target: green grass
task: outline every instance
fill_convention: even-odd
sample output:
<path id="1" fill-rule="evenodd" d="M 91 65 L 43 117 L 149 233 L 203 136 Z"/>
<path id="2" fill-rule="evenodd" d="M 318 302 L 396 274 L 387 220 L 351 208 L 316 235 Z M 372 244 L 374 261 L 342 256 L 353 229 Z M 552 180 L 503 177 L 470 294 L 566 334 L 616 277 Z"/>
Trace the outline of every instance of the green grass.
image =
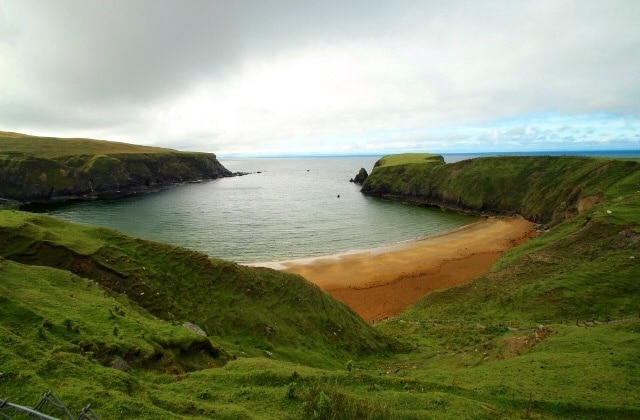
<path id="1" fill-rule="evenodd" d="M 633 418 L 638 415 L 640 409 L 636 396 L 640 384 L 637 379 L 640 351 L 636 345 L 640 324 L 638 320 L 616 324 L 582 327 L 554 324 L 547 326 L 551 335 L 536 341 L 533 328 L 514 331 L 484 326 L 478 323 L 441 325 L 425 322 L 410 322 L 400 317 L 381 326 L 384 330 L 410 332 L 416 348 L 411 354 L 398 357 L 390 368 L 396 375 L 425 388 L 440 386 L 442 398 L 450 402 L 452 396 L 464 397 L 467 409 L 477 411 L 472 417 L 524 418 L 528 416 L 538 418 Z"/>
<path id="2" fill-rule="evenodd" d="M 432 160 L 421 163 L 398 164 L 391 166 L 383 164 L 392 157 L 383 157 L 364 183 L 362 191 L 370 195 L 394 197 L 409 201 L 440 206 L 477 213 L 500 214 L 520 214 L 530 220 L 553 225 L 573 217 L 590 205 L 615 198 L 617 182 L 625 186 L 627 193 L 637 186 L 637 174 L 640 169 L 640 159 L 604 159 L 579 157 L 529 156 L 504 156 L 472 159 L 451 164 L 439 164 Z"/>
<path id="3" fill-rule="evenodd" d="M 212 153 L 180 152 L 175 150 L 99 140 L 38 137 L 15 133 L 0 132 L 0 201 L 26 202 L 76 199 L 85 197 L 120 196 L 192 180 L 211 179 L 231 175 L 230 171 L 223 167 Z"/>
<path id="4" fill-rule="evenodd" d="M 231 343 L 236 353 L 259 354 L 271 353 L 283 359 L 293 358 L 311 363 L 326 363 L 332 359 L 336 362 L 354 355 L 382 351 L 392 347 L 392 342 L 379 335 L 347 307 L 299 276 L 268 269 L 249 268 L 231 262 L 210 258 L 203 254 L 168 245 L 131 238 L 108 229 L 76 225 L 45 216 L 12 211 L 0 211 L 0 234 L 5 240 L 1 256 L 24 264 L 44 266 L 70 271 L 98 283 L 109 291 L 136 303 L 155 316 L 167 321 L 192 322 L 202 327 L 210 334 Z"/>
<path id="5" fill-rule="evenodd" d="M 526 209 L 553 228 L 534 239 L 508 251 L 488 273 L 465 285 L 429 294 L 395 319 L 379 324 L 380 330 L 414 346 L 412 353 L 397 358 L 395 365 L 407 370 L 407 377 L 422 378 L 420 371 L 429 371 L 428 376 L 477 393 L 477 398 L 486 403 L 488 416 L 527 417 L 634 418 L 640 406 L 636 397 L 640 383 L 636 380 L 640 350 L 634 343 L 639 337 L 640 285 L 637 280 L 640 269 L 640 174 L 637 161 L 567 158 L 504 158 L 472 161 L 436 167 L 423 164 L 422 173 L 413 165 L 406 165 L 404 176 L 397 167 L 394 173 L 374 170 L 369 179 L 383 184 L 387 195 L 400 199 L 425 198 L 427 189 L 435 197 L 449 197 L 449 201 L 436 201 L 443 206 L 474 208 L 468 204 L 478 200 L 477 211 L 495 198 L 491 206 L 516 212 Z M 538 342 L 532 334 L 540 323 L 553 333 Z M 585 198 L 595 197 L 591 204 L 578 210 L 578 203 Z M 620 324 L 605 324 L 615 319 L 636 319 Z M 489 179 L 489 185 L 474 181 Z M 545 180 L 542 186 L 534 177 Z M 395 189 L 398 181 L 404 190 Z"/>
<path id="6" fill-rule="evenodd" d="M 550 229 L 504 254 L 489 272 L 466 285 L 428 294 L 398 317 L 368 327 L 346 307 L 298 277 L 269 270 L 245 267 L 172 246 L 134 239 L 108 229 L 79 226 L 44 216 L 12 211 L 0 211 L 0 397 L 19 404 L 32 405 L 46 389 L 52 389 L 75 413 L 89 402 L 101 418 L 467 418 L 640 418 L 640 318 L 640 282 L 640 173 L 637 161 L 570 158 L 509 158 L 445 165 L 438 160 L 406 155 L 374 168 L 373 186 L 387 189 L 385 195 L 409 201 L 431 200 L 440 204 L 475 211 L 526 212 L 539 218 Z M 185 320 L 204 328 L 210 337 L 200 336 L 181 326 Z M 125 372 L 109 367 L 116 356 L 127 361 L 132 368 Z"/>
<path id="7" fill-rule="evenodd" d="M 399 154 L 389 155 L 382 158 L 376 163 L 375 168 L 381 168 L 401 165 L 420 164 L 425 164 L 436 165 L 445 163 L 441 155 L 426 153 L 406 153 L 404 154 Z"/>
<path id="8" fill-rule="evenodd" d="M 61 138 L 34 136 L 18 133 L 0 131 L 0 153 L 21 154 L 27 155 L 39 158 L 52 159 L 57 159 L 65 157 L 81 155 L 99 155 L 139 153 L 174 153 L 175 150 L 165 148 L 135 145 L 126 143 L 110 141 L 78 138 Z"/>

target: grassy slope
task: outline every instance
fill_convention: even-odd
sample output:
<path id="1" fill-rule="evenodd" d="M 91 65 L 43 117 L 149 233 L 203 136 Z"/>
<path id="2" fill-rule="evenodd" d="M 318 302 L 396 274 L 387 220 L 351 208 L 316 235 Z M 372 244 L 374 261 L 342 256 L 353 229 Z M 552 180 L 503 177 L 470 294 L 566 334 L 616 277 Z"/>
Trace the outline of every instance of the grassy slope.
<path id="1" fill-rule="evenodd" d="M 298 413 L 302 408 L 299 398 L 279 407 L 294 371 L 304 372 L 314 365 L 343 372 L 346 361 L 371 354 L 382 355 L 398 347 L 397 343 L 376 332 L 348 308 L 300 277 L 271 270 L 245 267 L 172 246 L 134 239 L 110 230 L 72 224 L 45 216 L 7 210 L 0 212 L 0 315 L 0 327 L 3 345 L 0 355 L 0 394 L 15 403 L 31 404 L 39 392 L 51 389 L 73 408 L 88 402 L 106 418 L 169 416 L 169 411 L 183 415 L 215 413 L 230 416 L 272 410 Z M 245 357 L 267 357 L 280 373 L 253 372 Z M 246 403 L 245 388 L 252 384 L 264 388 L 256 405 Z M 192 322 L 208 331 L 210 340 L 182 328 L 183 320 Z M 107 366 L 119 356 L 133 366 L 130 372 L 119 372 Z M 308 381 L 309 392 L 314 392 L 313 383 L 325 379 L 317 378 Z M 212 396 L 215 392 L 224 394 L 227 404 Z M 195 369 L 204 372 L 196 379 L 189 381 Z M 210 367 L 224 365 L 231 360 L 229 366 L 209 371 Z"/>
<path id="2" fill-rule="evenodd" d="M 612 175 L 605 170 L 584 178 L 575 174 L 594 169 L 590 160 L 581 171 L 572 158 L 556 167 L 558 180 L 561 166 L 571 169 L 565 176 L 581 184 L 578 195 L 561 212 L 543 211 L 552 230 L 506 253 L 488 274 L 465 286 L 430 294 L 400 316 L 375 327 L 412 347 L 412 351 L 389 357 L 350 354 L 336 342 L 310 356 L 285 342 L 274 346 L 275 357 L 240 357 L 217 368 L 182 373 L 199 365 L 224 363 L 229 356 L 251 348 L 263 350 L 262 336 L 243 332 L 229 342 L 213 337 L 213 349 L 222 346 L 228 351 L 177 360 L 175 346 L 162 350 L 166 357 L 150 363 L 143 359 L 127 374 L 101 366 L 98 354 L 87 354 L 73 346 L 76 335 L 87 334 L 93 321 L 78 320 L 67 308 L 81 300 L 62 301 L 65 309 L 40 310 L 45 299 L 29 301 L 14 293 L 18 316 L 0 318 L 4 337 L 11 337 L 12 346 L 0 349 L 0 394 L 14 397 L 25 403 L 38 399 L 33 395 L 50 387 L 74 408 L 90 402 L 104 418 L 171 416 L 239 418 L 463 418 L 638 418 L 640 414 L 640 349 L 637 344 L 640 337 L 638 269 L 640 258 L 640 181 L 637 169 Z M 82 254 L 96 255 L 100 262 L 134 278 L 142 263 L 146 270 L 174 272 L 193 279 L 194 273 L 184 270 L 181 250 L 135 241 L 104 229 L 97 230 L 41 219 L 27 227 L 22 216 L 2 215 L 4 230 L 0 235 L 4 255 L 21 255 L 25 263 L 34 247 L 33 232 Z M 118 305 L 133 322 L 117 339 L 119 343 L 138 332 L 137 340 L 121 347 L 157 348 L 157 337 L 183 334 L 177 341 L 186 348 L 194 336 L 175 325 L 148 315 L 141 307 L 147 305 L 156 314 L 156 305 L 101 293 L 104 299 L 119 299 L 96 304 L 107 320 L 100 331 L 115 338 L 112 321 L 125 322 L 105 309 Z M 76 283 L 85 281 L 64 271 L 3 261 L 2 272 L 14 280 L 65 276 L 72 287 L 59 295 L 78 294 Z M 265 289 L 258 299 L 242 299 L 220 311 L 237 313 L 271 297 L 276 289 Z M 401 163 L 393 165 L 400 175 L 410 171 L 428 173 L 443 164 Z M 547 206 L 557 202 L 558 192 L 550 186 L 540 198 Z M 220 278 L 240 275 L 223 262 L 213 262 L 213 267 L 222 267 Z M 576 211 L 581 197 L 598 197 L 593 207 Z M 464 178 L 467 170 L 483 172 L 478 164 L 465 163 L 456 174 Z M 519 161 L 509 160 L 502 169 L 512 168 L 512 178 L 518 171 Z M 497 193 L 489 190 L 468 193 L 490 197 Z M 134 267 L 117 261 L 119 257 L 133 259 Z M 140 337 L 137 320 L 150 331 Z M 195 292 L 187 290 L 176 299 L 189 299 Z M 622 322 L 605 324 L 606 319 L 630 318 Z M 567 181 L 552 184 L 566 192 Z M 260 284 L 258 272 L 246 281 Z M 509 184 L 506 176 L 491 188 Z M 99 289 L 88 281 L 87 293 Z M 196 315 L 203 309 L 194 307 L 189 314 Z M 402 187 L 415 188 L 413 183 L 402 182 Z M 493 168 L 501 162 L 483 161 Z M 281 313 L 274 315 L 276 321 L 287 317 Z M 104 380 L 95 380 L 97 374 L 106 375 Z M 605 168 L 620 168 L 616 162 Z M 10 234 L 28 229 L 31 233 Z M 44 287 L 33 282 L 34 290 Z"/>
<path id="3" fill-rule="evenodd" d="M 168 185 L 189 180 L 208 179 L 231 175 L 230 171 L 223 167 L 212 153 L 182 152 L 165 148 L 142 146 L 110 141 L 72 138 L 60 138 L 32 136 L 16 133 L 0 132 L 0 199 L 13 200 L 24 202 L 34 201 L 63 200 L 88 196 L 119 195 Z"/>
<path id="4" fill-rule="evenodd" d="M 201 326 L 211 335 L 225 339 L 245 352 L 268 351 L 285 358 L 290 357 L 310 363 L 315 359 L 323 360 L 380 351 L 389 345 L 346 306 L 333 300 L 316 286 L 298 276 L 272 270 L 244 267 L 231 262 L 210 258 L 203 254 L 173 246 L 130 238 L 111 230 L 71 224 L 51 217 L 4 210 L 0 215 L 0 231 L 4 244 L 0 256 L 30 265 L 39 265 L 67 270 L 94 281 L 114 292 L 135 302 L 160 319 L 180 322 L 189 321 Z"/>
<path id="5" fill-rule="evenodd" d="M 456 393 L 465 392 L 482 402 L 486 415 L 508 416 L 610 417 L 635 418 L 640 412 L 640 380 L 639 316 L 640 300 L 640 171 L 637 161 L 567 158 L 507 158 L 503 159 L 480 159 L 455 165 L 430 164 L 420 168 L 397 168 L 389 179 L 376 179 L 376 168 L 371 175 L 375 182 L 386 182 L 387 194 L 401 198 L 406 193 L 415 199 L 416 191 L 446 191 L 468 203 L 481 197 L 485 200 L 496 198 L 510 202 L 502 209 L 529 209 L 530 214 L 542 215 L 542 221 L 554 226 L 551 230 L 505 254 L 489 273 L 466 285 L 427 295 L 402 315 L 378 326 L 382 330 L 416 346 L 413 353 L 397 358 L 394 365 L 402 377 L 418 380 L 450 381 Z M 578 209 L 578 204 L 583 197 L 598 197 L 592 207 Z M 404 191 L 393 190 L 396 176 L 406 176 L 400 184 Z M 487 187 L 477 181 L 489 178 L 495 174 Z M 426 179 L 425 173 L 439 178 L 445 172 L 448 178 Z M 608 320 L 620 320 L 625 322 L 606 324 Z M 545 180 L 544 188 L 536 178 Z M 465 191 L 464 184 L 474 187 Z"/>
<path id="6" fill-rule="evenodd" d="M 608 188 L 630 174 L 640 171 L 640 161 L 634 160 L 547 156 L 511 156 L 478 158 L 445 165 L 443 161 L 435 159 L 430 155 L 424 155 L 431 159 L 422 163 L 375 167 L 363 187 L 363 192 L 373 195 L 396 196 L 405 200 L 427 203 L 476 212 L 507 214 L 520 214 L 528 219 L 543 223 L 555 224 L 577 215 L 584 205 L 614 198 Z M 423 153 L 413 157 L 416 161 Z"/>
<path id="7" fill-rule="evenodd" d="M 417 164 L 424 165 L 424 164 L 435 165 L 443 164 L 444 160 L 442 156 L 436 154 L 420 153 L 407 153 L 403 154 L 388 155 L 378 160 L 375 165 L 374 169 L 379 170 L 382 168 L 387 168 L 400 165 L 404 166 Z"/>
<path id="8" fill-rule="evenodd" d="M 135 145 L 126 143 L 100 140 L 73 138 L 63 138 L 32 136 L 18 133 L 0 131 L 0 153 L 20 153 L 38 158 L 53 159 L 55 160 L 60 158 L 79 155 L 79 154 L 88 155 L 125 154 L 132 153 L 175 153 L 175 150 L 165 148 Z"/>

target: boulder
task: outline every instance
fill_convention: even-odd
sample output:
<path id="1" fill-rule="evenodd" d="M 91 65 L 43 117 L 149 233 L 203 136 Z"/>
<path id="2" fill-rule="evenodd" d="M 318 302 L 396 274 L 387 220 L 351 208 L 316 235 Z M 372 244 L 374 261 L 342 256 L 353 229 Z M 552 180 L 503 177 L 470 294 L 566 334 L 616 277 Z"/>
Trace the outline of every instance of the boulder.
<path id="1" fill-rule="evenodd" d="M 181 325 L 186 328 L 202 336 L 207 337 L 207 333 L 200 327 L 190 322 L 185 322 Z"/>
<path id="2" fill-rule="evenodd" d="M 115 369 L 125 372 L 129 371 L 130 367 L 128 363 L 123 359 L 119 357 L 118 357 L 111 362 L 110 366 Z"/>
<path id="3" fill-rule="evenodd" d="M 362 185 L 367 178 L 368 177 L 368 173 L 365 168 L 361 168 L 357 175 L 349 181 L 357 184 Z"/>

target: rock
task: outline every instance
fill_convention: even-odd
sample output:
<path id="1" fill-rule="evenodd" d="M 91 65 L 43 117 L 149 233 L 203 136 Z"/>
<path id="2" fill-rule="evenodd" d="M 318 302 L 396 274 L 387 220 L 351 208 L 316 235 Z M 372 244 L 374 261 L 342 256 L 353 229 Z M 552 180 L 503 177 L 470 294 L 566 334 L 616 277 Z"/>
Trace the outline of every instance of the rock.
<path id="1" fill-rule="evenodd" d="M 353 178 L 349 181 L 357 184 L 362 185 L 367 178 L 368 177 L 368 173 L 365 168 L 361 168 L 358 174 Z"/>
<path id="2" fill-rule="evenodd" d="M 125 372 L 129 370 L 130 368 L 129 364 L 123 359 L 118 357 L 111 362 L 110 366 L 115 369 Z"/>
<path id="3" fill-rule="evenodd" d="M 202 336 L 207 337 L 207 334 L 203 329 L 196 325 L 192 323 L 188 322 L 184 322 L 182 325 L 186 328 Z"/>

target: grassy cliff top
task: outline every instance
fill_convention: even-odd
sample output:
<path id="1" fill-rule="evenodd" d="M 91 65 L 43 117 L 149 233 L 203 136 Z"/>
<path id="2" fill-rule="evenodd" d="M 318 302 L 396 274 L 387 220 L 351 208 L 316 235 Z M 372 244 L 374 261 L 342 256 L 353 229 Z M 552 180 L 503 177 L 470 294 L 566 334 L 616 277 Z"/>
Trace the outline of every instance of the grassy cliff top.
<path id="1" fill-rule="evenodd" d="M 413 164 L 443 164 L 444 161 L 443 157 L 437 154 L 427 153 L 406 153 L 402 154 L 394 154 L 385 156 L 378 160 L 375 166 L 377 168 L 389 167 L 393 166 Z"/>
<path id="2" fill-rule="evenodd" d="M 379 160 L 361 189 L 365 194 L 398 198 L 423 204 L 436 205 L 476 213 L 501 214 L 519 214 L 530 220 L 542 223 L 556 224 L 574 216 L 594 204 L 619 195 L 618 186 L 625 185 L 632 190 L 636 188 L 624 180 L 637 179 L 640 173 L 640 160 L 567 156 L 511 156 L 485 157 L 445 164 L 432 155 L 388 155 Z"/>
<path id="3" fill-rule="evenodd" d="M 99 155 L 118 154 L 141 153 L 176 153 L 177 151 L 172 149 L 137 145 L 120 142 L 79 138 L 64 138 L 33 136 L 25 134 L 0 131 L 0 153 L 22 153 L 36 157 L 52 159 L 63 157 L 78 155 Z"/>

